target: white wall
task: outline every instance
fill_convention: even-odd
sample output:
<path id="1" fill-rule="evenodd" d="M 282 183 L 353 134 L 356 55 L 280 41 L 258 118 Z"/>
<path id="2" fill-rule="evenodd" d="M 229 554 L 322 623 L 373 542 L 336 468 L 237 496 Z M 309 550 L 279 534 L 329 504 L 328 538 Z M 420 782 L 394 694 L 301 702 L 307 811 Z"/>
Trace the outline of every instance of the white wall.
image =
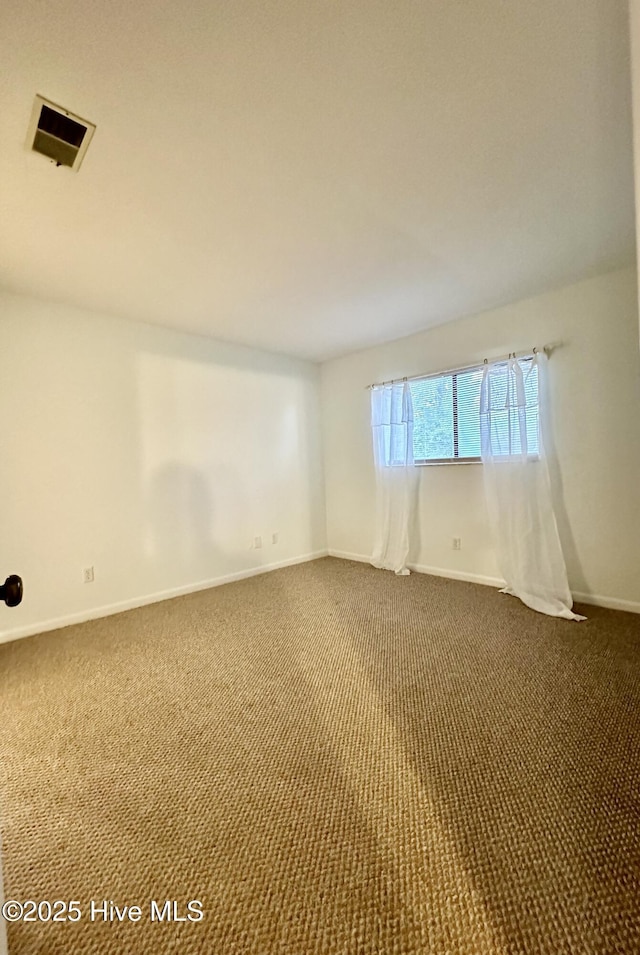
<path id="1" fill-rule="evenodd" d="M 515 350 L 523 352 L 538 344 L 561 343 L 548 362 L 555 443 L 557 447 L 561 496 L 557 512 L 572 590 L 623 608 L 628 601 L 640 608 L 640 361 L 635 269 L 627 269 L 594 279 L 326 363 L 322 366 L 323 416 L 328 542 L 331 553 L 364 557 L 371 553 L 374 515 L 374 477 L 369 426 L 369 395 L 367 383 L 468 365 Z M 484 504 L 481 465 L 421 467 L 417 544 L 411 557 L 414 563 L 443 573 L 474 579 L 499 577 Z M 462 551 L 452 551 L 451 538 L 462 537 Z"/>
<path id="2" fill-rule="evenodd" d="M 13 611 L 2 607 L 0 639 L 138 603 L 148 598 L 319 552 L 326 547 L 319 409 L 319 372 L 316 365 L 271 354 L 7 294 L 0 294 L 0 383 L 1 435 L 0 498 L 2 508 L 0 576 L 16 571 L 25 579 L 24 603 Z M 83 584 L 82 569 L 95 565 L 95 583 Z M 263 535 L 262 550 L 249 549 L 255 535 Z M 279 532 L 279 543 L 271 544 L 271 533 Z"/>

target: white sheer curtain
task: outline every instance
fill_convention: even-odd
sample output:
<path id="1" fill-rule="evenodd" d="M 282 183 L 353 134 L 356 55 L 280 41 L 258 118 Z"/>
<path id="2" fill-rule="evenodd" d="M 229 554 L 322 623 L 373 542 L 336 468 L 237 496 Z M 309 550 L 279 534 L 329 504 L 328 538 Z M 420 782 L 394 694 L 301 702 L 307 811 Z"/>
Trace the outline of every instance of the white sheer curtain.
<path id="1" fill-rule="evenodd" d="M 531 360 L 521 363 L 514 357 L 505 362 L 486 364 L 483 375 L 480 403 L 481 448 L 488 508 L 498 552 L 499 565 L 507 586 L 502 592 L 517 596 L 528 606 L 541 613 L 576 620 L 586 619 L 572 612 L 572 600 L 552 502 L 550 481 L 544 441 L 545 408 L 540 406 L 546 395 L 546 354 L 537 352 Z M 538 388 L 532 387 L 534 375 L 538 375 Z"/>
<path id="2" fill-rule="evenodd" d="M 376 477 L 376 529 L 374 547 L 371 563 L 376 567 L 391 570 L 400 575 L 410 574 L 406 565 L 409 549 L 409 534 L 413 508 L 416 473 L 413 454 L 413 411 L 410 387 L 406 381 L 373 387 L 371 391 L 371 419 Z"/>

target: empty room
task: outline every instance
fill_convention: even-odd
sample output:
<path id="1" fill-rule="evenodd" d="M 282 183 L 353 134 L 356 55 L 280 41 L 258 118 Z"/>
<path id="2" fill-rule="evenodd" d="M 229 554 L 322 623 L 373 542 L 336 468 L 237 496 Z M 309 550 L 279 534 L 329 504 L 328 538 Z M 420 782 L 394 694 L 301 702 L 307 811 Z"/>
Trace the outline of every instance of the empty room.
<path id="1" fill-rule="evenodd" d="M 2 80 L 0 131 L 0 558 L 0 955 L 608 955 L 640 952 L 640 333 L 634 181 L 640 174 L 640 0 L 205 0 L 121 2 L 8 0 L 0 14 Z"/>

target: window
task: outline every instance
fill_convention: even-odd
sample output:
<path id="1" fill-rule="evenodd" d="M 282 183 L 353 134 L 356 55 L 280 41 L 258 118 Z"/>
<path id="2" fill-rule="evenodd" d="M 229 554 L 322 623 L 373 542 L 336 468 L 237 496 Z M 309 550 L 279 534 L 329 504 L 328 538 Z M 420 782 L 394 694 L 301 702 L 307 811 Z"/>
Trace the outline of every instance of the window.
<path id="1" fill-rule="evenodd" d="M 470 368 L 416 379 L 410 382 L 414 417 L 413 447 L 415 462 L 421 464 L 479 462 L 481 457 L 480 416 L 480 396 L 484 366 Z M 498 454 L 519 453 L 518 407 L 507 407 L 508 362 L 493 366 L 491 373 L 492 419 L 492 438 Z M 523 373 L 527 406 L 527 446 L 530 455 L 538 455 L 538 369 L 529 356 L 518 360 Z"/>

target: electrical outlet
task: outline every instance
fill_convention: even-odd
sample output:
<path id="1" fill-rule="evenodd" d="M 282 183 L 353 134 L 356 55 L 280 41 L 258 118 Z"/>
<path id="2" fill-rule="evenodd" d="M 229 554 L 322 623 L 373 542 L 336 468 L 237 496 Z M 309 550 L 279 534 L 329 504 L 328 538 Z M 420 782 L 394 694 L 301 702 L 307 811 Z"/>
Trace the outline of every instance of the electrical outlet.
<path id="1" fill-rule="evenodd" d="M 452 543 L 453 550 L 457 550 L 457 551 L 461 550 L 461 538 L 457 537 L 454 537 Z"/>
<path id="2" fill-rule="evenodd" d="M 254 539 L 254 549 L 258 549 L 262 547 L 262 540 L 261 536 L 256 536 Z"/>
<path id="3" fill-rule="evenodd" d="M 90 583 L 94 582 L 94 568 L 95 567 L 91 566 L 83 569 L 83 579 L 84 583 Z"/>
<path id="4" fill-rule="evenodd" d="M 276 532 L 272 533 L 272 544 L 277 544 L 279 540 L 279 532 Z"/>

